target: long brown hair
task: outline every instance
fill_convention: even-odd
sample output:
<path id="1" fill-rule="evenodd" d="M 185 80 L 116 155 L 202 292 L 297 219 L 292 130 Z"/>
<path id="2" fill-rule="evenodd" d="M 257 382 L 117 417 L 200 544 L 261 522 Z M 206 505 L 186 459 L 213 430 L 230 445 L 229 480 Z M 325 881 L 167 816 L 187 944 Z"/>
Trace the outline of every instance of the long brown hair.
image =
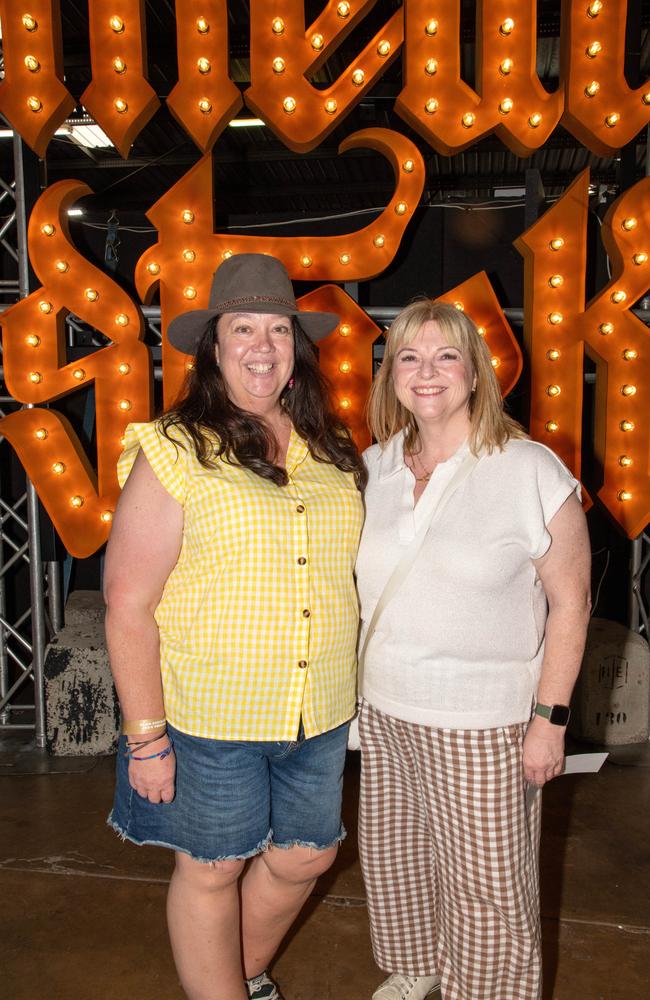
<path id="1" fill-rule="evenodd" d="M 183 446 L 171 429 L 181 427 L 192 441 L 198 461 L 206 468 L 215 467 L 219 459 L 248 468 L 257 475 L 283 487 L 288 481 L 286 470 L 268 459 L 274 453 L 275 441 L 271 431 L 256 415 L 237 406 L 230 398 L 215 356 L 218 316 L 212 322 L 198 344 L 194 363 L 178 400 L 161 418 L 161 430 L 173 443 Z M 310 451 L 316 461 L 332 464 L 343 471 L 354 473 L 358 488 L 363 489 L 367 477 L 365 468 L 348 429 L 334 413 L 329 399 L 328 386 L 319 368 L 315 347 L 293 317 L 294 354 L 293 385 L 283 390 L 281 401 L 297 432 L 307 443 Z"/>
<path id="2" fill-rule="evenodd" d="M 527 438 L 525 430 L 505 412 L 498 382 L 492 365 L 489 351 L 475 324 L 466 314 L 451 305 L 422 298 L 411 303 L 400 312 L 387 332 L 384 359 L 372 386 L 368 404 L 368 420 L 372 434 L 382 444 L 399 431 L 405 430 L 407 447 L 412 447 L 417 436 L 417 426 L 413 414 L 401 404 L 395 393 L 392 374 L 395 356 L 402 346 L 413 341 L 425 323 L 435 320 L 450 345 L 457 348 L 468 358 L 476 380 L 476 388 L 470 397 L 468 406 L 471 426 L 469 437 L 470 450 L 475 454 L 484 449 L 490 454 L 495 448 L 501 449 L 510 438 Z"/>

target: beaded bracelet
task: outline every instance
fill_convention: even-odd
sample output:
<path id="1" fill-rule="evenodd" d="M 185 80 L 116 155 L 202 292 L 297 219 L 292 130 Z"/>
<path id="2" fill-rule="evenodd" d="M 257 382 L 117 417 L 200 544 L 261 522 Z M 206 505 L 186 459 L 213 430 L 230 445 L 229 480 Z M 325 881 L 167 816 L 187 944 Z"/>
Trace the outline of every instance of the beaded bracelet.
<path id="1" fill-rule="evenodd" d="M 173 749 L 173 742 L 170 737 L 170 742 L 168 746 L 161 751 L 153 754 L 142 757 L 143 756 L 135 756 L 134 752 L 127 749 L 124 753 L 124 756 L 131 760 L 143 761 L 158 758 L 162 760 L 169 756 Z"/>

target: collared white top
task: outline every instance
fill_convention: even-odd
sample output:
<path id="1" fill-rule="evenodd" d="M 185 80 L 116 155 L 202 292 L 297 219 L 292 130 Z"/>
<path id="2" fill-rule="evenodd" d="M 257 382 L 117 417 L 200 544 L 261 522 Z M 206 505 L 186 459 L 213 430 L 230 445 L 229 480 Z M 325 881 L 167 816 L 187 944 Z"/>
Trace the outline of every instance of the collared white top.
<path id="1" fill-rule="evenodd" d="M 161 484 L 183 506 L 184 524 L 180 556 L 167 581 L 155 615 L 160 633 L 161 667 L 166 716 L 175 727 L 191 735 L 228 740 L 295 740 L 302 720 L 307 739 L 336 727 L 352 717 L 355 702 L 358 607 L 353 572 L 363 514 L 362 499 L 352 474 L 313 458 L 306 443 L 292 429 L 286 462 L 289 483 L 282 487 L 222 458 L 213 469 L 200 466 L 189 439 L 177 427 L 172 430 L 178 446 L 162 434 L 158 422 L 129 425 L 117 473 L 123 484 L 141 447 Z"/>
<path id="2" fill-rule="evenodd" d="M 490 455 L 482 455 L 468 477 L 459 484 L 435 520 L 406 579 L 382 612 L 366 651 L 362 696 L 382 712 L 413 722 L 443 728 L 492 728 L 528 720 L 541 666 L 547 603 L 533 561 L 545 553 L 551 541 L 546 525 L 578 484 L 558 458 L 546 447 L 530 440 L 515 440 Z M 423 520 L 429 517 L 467 451 L 467 444 L 435 469 L 415 508 L 413 504 L 414 476 L 404 461 L 401 432 L 383 447 L 375 445 L 363 454 L 370 474 L 366 495 L 366 519 L 356 566 L 362 617 L 362 639 L 386 582 Z"/>

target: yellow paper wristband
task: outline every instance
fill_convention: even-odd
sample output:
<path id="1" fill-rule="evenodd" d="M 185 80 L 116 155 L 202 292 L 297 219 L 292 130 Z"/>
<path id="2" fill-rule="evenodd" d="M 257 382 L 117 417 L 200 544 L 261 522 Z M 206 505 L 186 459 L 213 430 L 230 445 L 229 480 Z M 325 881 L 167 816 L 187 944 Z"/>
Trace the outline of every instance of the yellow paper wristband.
<path id="1" fill-rule="evenodd" d="M 166 718 L 160 719 L 149 719 L 130 721 L 123 721 L 122 726 L 122 733 L 129 735 L 146 734 L 151 733 L 166 726 L 167 722 Z"/>

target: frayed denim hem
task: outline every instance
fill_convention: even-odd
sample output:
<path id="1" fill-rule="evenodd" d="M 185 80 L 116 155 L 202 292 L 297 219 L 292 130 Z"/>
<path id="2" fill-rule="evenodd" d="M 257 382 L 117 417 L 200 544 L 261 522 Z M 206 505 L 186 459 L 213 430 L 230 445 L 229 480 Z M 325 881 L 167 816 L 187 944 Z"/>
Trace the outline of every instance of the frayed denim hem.
<path id="1" fill-rule="evenodd" d="M 123 829 L 119 824 L 112 820 L 112 812 L 106 822 L 120 837 L 123 842 L 127 840 L 137 846 L 154 846 L 166 848 L 190 856 L 193 860 L 205 864 L 211 864 L 222 861 L 228 861 L 247 860 L 268 850 L 273 846 L 281 846 L 272 844 L 272 829 L 267 835 L 256 847 L 247 852 L 233 855 L 219 855 L 214 858 L 198 856 L 188 849 L 181 846 L 166 842 L 148 839 L 138 839 Z"/>
<path id="2" fill-rule="evenodd" d="M 342 823 L 339 832 L 335 838 L 331 842 L 324 844 L 318 844 L 315 842 L 305 841 L 298 839 L 294 839 L 281 843 L 271 840 L 269 847 L 283 850 L 287 850 L 293 847 L 297 846 L 309 848 L 316 850 L 326 850 L 332 847 L 340 845 L 347 836 L 347 831 Z"/>

